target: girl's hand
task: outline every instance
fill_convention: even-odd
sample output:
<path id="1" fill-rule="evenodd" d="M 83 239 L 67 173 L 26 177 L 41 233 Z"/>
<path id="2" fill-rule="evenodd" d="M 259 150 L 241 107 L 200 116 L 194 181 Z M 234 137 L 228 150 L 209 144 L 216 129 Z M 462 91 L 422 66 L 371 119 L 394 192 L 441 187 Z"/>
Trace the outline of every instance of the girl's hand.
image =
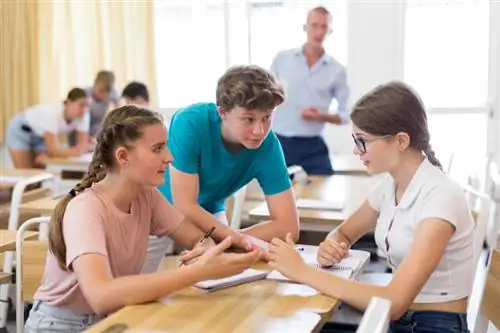
<path id="1" fill-rule="evenodd" d="M 286 237 L 286 243 L 280 239 L 274 238 L 271 243 L 269 250 L 269 266 L 272 268 L 277 270 L 286 277 L 297 282 L 304 268 L 308 267 L 299 253 L 296 249 L 290 233 Z"/>
<path id="2" fill-rule="evenodd" d="M 320 265 L 325 266 L 331 266 L 338 263 L 347 256 L 349 248 L 347 244 L 344 242 L 339 243 L 332 239 L 327 238 L 321 243 L 320 243 L 317 255 L 317 261 Z"/>
<path id="3" fill-rule="evenodd" d="M 231 247 L 232 243 L 231 237 L 228 237 L 216 246 L 208 249 L 203 253 L 193 265 L 195 267 L 199 269 L 203 280 L 208 279 L 217 279 L 238 274 L 249 268 L 261 258 L 261 251 L 255 249 L 250 252 L 244 253 L 224 253 L 224 251 Z"/>
<path id="4" fill-rule="evenodd" d="M 180 253 L 179 259 L 183 264 L 188 265 L 194 263 L 207 249 L 215 247 L 215 243 L 212 238 L 208 238 L 201 244 L 199 243 L 194 246 L 193 249 L 184 251 Z"/>

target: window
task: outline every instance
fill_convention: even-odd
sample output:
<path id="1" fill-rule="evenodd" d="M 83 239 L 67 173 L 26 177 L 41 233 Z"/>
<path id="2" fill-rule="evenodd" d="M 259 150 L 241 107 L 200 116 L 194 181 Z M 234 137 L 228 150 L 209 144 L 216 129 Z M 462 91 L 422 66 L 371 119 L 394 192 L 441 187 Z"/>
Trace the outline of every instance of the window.
<path id="1" fill-rule="evenodd" d="M 404 79 L 420 93 L 426 105 L 432 108 L 482 107 L 487 103 L 488 83 L 489 32 L 489 5 L 487 0 L 455 0 L 448 1 L 408 0 L 406 13 L 405 40 Z"/>
<path id="2" fill-rule="evenodd" d="M 438 158 L 442 158 L 445 165 L 450 155 L 454 155 L 450 175 L 463 182 L 472 172 L 484 169 L 484 159 L 487 153 L 487 109 L 489 80 L 488 76 L 490 47 L 489 4 L 487 0 L 454 0 L 448 1 L 426 0 L 407 0 L 404 48 L 404 78 L 420 95 L 429 112 L 428 121 L 431 138 L 431 144 Z"/>
<path id="3" fill-rule="evenodd" d="M 169 0 L 167 1 L 155 1 L 155 37 L 157 80 L 160 107 L 166 108 L 183 106 L 194 102 L 209 101 L 215 101 L 215 86 L 217 80 L 226 68 L 225 26 L 223 1 L 203 1 L 189 0 L 177 1 Z"/>
<path id="4" fill-rule="evenodd" d="M 320 5 L 328 9 L 332 15 L 332 34 L 328 36 L 325 42 L 325 48 L 328 53 L 341 63 L 346 64 L 347 52 L 347 1 L 323 1 L 312 5 L 305 1 L 290 1 L 266 2 L 253 0 L 250 6 L 250 59 L 252 63 L 268 68 L 271 64 L 272 60 L 277 53 L 282 50 L 299 47 L 304 43 L 306 38 L 303 28 L 309 10 Z"/>
<path id="5" fill-rule="evenodd" d="M 217 0 L 204 1 L 192 0 L 166 0 L 154 2 L 155 10 L 155 43 L 157 79 L 160 108 L 174 108 L 201 101 L 215 101 L 216 81 L 230 65 L 254 63 L 265 68 L 270 68 L 273 57 L 281 50 L 301 46 L 305 40 L 305 35 L 302 29 L 308 10 L 322 4 L 333 14 L 333 32 L 327 39 L 325 45 L 326 51 L 342 63 L 346 65 L 347 53 L 347 0 L 311 2 L 289 0 L 273 1 L 255 0 L 239 1 Z"/>

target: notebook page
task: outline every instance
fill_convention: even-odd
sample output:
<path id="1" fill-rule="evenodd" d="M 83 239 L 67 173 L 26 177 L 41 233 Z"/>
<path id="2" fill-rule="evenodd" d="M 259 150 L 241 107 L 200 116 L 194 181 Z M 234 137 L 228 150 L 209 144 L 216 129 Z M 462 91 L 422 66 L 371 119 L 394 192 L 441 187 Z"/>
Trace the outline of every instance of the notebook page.
<path id="1" fill-rule="evenodd" d="M 220 279 L 202 281 L 195 284 L 195 286 L 201 289 L 212 290 L 217 290 L 222 289 L 241 284 L 259 280 L 261 279 L 265 279 L 268 274 L 268 272 L 252 269 L 247 269 L 241 273 L 236 275 Z"/>
<path id="2" fill-rule="evenodd" d="M 333 267 L 335 268 L 321 268 L 322 270 L 331 274 L 345 279 L 349 279 L 352 277 L 353 271 L 352 269 L 344 267 L 340 268 L 339 268 Z M 286 282 L 293 282 L 293 281 L 283 275 L 278 271 L 277 270 L 273 270 L 267 277 L 267 279 L 272 280 L 274 280 Z M 308 265 L 319 267 L 317 264 L 313 263 L 308 263 Z"/>

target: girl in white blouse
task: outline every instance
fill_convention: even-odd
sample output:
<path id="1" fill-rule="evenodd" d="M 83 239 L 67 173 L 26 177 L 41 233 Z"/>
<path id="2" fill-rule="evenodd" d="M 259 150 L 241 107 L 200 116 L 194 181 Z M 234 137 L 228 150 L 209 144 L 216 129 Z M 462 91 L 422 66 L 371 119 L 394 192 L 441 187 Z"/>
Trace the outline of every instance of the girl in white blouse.
<path id="1" fill-rule="evenodd" d="M 286 243 L 277 239 L 273 240 L 270 250 L 270 265 L 290 278 L 309 285 L 358 309 L 364 310 L 374 295 L 391 300 L 391 332 L 468 332 L 466 314 L 468 297 L 472 289 L 475 267 L 473 256 L 473 236 L 474 224 L 461 187 L 445 174 L 430 145 L 425 109 L 418 95 L 408 86 L 399 82 L 391 82 L 375 88 L 357 102 L 351 115 L 355 148 L 354 153 L 359 156 L 370 174 L 387 173 L 372 191 L 362 206 L 327 237 L 320 245 L 317 259 L 320 264 L 326 266 L 339 262 L 348 252 L 348 248 L 362 236 L 375 228 L 375 237 L 377 245 L 386 255 L 388 263 L 394 270 L 392 281 L 386 286 L 377 286 L 339 278 L 305 264 L 291 242 Z"/>
<path id="2" fill-rule="evenodd" d="M 7 130 L 6 140 L 13 163 L 16 168 L 22 168 L 43 167 L 45 160 L 48 156 L 59 157 L 66 157 L 77 156 L 90 151 L 91 147 L 89 136 L 90 117 L 88 109 L 89 103 L 87 94 L 82 88 L 72 88 L 63 103 L 51 105 L 41 105 L 33 106 L 18 114 L 10 121 Z M 69 148 L 65 147 L 68 134 L 76 130 L 77 138 L 75 145 Z"/>

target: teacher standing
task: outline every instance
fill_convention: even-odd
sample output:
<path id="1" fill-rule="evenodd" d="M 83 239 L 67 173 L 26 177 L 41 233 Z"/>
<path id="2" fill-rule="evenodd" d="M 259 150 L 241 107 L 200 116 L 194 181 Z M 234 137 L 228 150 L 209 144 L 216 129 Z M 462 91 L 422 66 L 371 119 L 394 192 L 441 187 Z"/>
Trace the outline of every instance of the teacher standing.
<path id="1" fill-rule="evenodd" d="M 323 46 L 325 38 L 331 33 L 331 24 L 332 18 L 330 12 L 325 7 L 316 7 L 308 12 L 306 23 L 304 27 L 307 37 L 306 43 L 301 47 L 279 52 L 275 57 L 272 63 L 271 70 L 282 83 L 285 89 L 285 102 L 277 108 L 274 114 L 272 128 L 277 135 L 284 151 L 287 165 L 301 165 L 307 173 L 313 175 L 329 175 L 333 174 L 328 148 L 323 138 L 322 133 L 326 122 L 337 125 L 346 123 L 350 120 L 347 105 L 349 94 L 345 68 L 331 56 L 326 53 Z M 337 102 L 336 112 L 330 112 L 332 102 L 335 98 Z"/>

